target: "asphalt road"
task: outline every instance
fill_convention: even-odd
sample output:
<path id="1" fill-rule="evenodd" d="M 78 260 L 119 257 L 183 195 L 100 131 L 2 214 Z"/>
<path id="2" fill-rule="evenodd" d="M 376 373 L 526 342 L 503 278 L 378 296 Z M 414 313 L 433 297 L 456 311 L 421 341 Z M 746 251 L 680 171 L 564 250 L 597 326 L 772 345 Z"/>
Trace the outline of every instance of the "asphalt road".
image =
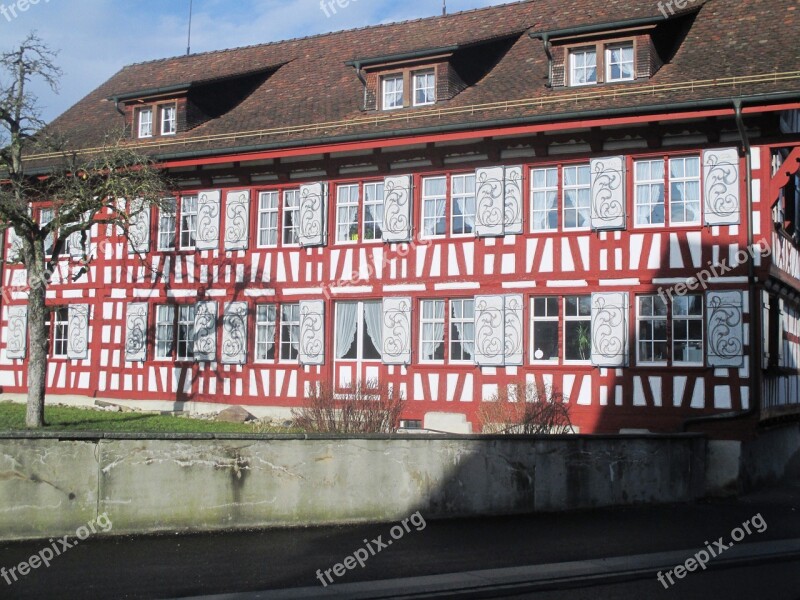
<path id="1" fill-rule="evenodd" d="M 428 521 L 423 528 L 412 527 L 389 546 L 391 524 L 368 524 L 355 526 L 144 537 L 90 538 L 53 560 L 50 568 L 39 568 L 9 585 L 0 578 L 0 598 L 112 600 L 157 599 L 320 586 L 316 571 L 330 569 L 360 549 L 379 546 L 371 541 L 380 537 L 385 547 L 336 580 L 336 584 L 412 577 L 645 554 L 673 550 L 702 549 L 706 542 L 728 537 L 732 530 L 759 513 L 767 527 L 762 534 L 754 530 L 742 543 L 800 538 L 800 487 L 768 491 L 739 499 L 660 507 L 642 507 L 514 517 Z M 591 592 L 591 598 L 771 598 L 800 600 L 800 562 L 779 562 L 697 573 L 667 591 L 652 578 L 607 584 Z M 47 546 L 41 541 L 0 545 L 0 567 L 12 568 Z M 585 590 L 555 591 L 509 597 L 562 598 L 589 597 Z M 729 589 L 731 593 L 719 594 L 715 590 Z"/>

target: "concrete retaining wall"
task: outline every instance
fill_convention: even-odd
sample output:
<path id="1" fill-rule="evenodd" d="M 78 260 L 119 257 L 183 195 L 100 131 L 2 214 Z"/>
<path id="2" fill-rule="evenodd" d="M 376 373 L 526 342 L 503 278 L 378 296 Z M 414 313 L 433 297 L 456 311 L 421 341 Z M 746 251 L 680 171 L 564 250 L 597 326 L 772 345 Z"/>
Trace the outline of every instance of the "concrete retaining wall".
<path id="1" fill-rule="evenodd" d="M 766 485 L 771 485 L 786 481 L 800 482 L 800 424 L 795 424 L 779 426 L 760 432 L 756 438 L 743 444 L 741 460 L 741 476 L 743 489 L 751 489 Z"/>
<path id="2" fill-rule="evenodd" d="M 289 437 L 249 439 L 238 436 L 165 436 L 159 439 L 103 435 L 56 439 L 51 437 L 0 437 L 0 539 L 19 539 L 71 534 L 101 513 L 107 513 L 115 534 L 167 531 L 203 531 L 220 529 L 397 520 L 420 510 L 426 519 L 460 516 L 496 515 L 643 503 L 688 502 L 704 494 L 705 439 L 699 435 L 659 436 L 582 436 L 535 438 L 431 436 L 369 437 L 352 439 Z"/>

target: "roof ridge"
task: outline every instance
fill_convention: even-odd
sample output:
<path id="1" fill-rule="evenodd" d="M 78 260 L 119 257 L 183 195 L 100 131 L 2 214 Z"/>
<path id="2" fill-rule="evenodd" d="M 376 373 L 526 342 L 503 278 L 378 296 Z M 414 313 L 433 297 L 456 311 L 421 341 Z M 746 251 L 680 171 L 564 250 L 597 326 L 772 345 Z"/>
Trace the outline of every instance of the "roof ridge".
<path id="1" fill-rule="evenodd" d="M 186 55 L 178 55 L 170 57 L 166 57 L 133 63 L 123 66 L 121 71 L 131 68 L 165 62 L 190 59 L 194 58 L 244 50 L 274 46 L 294 42 L 299 42 L 328 37 L 341 34 L 421 22 L 439 19 L 443 20 L 461 16 L 467 14 L 504 8 L 514 5 L 531 4 L 538 0 L 513 0 L 505 3 L 463 10 L 445 15 L 437 15 L 370 25 L 304 36 L 229 48 L 213 50 Z"/>

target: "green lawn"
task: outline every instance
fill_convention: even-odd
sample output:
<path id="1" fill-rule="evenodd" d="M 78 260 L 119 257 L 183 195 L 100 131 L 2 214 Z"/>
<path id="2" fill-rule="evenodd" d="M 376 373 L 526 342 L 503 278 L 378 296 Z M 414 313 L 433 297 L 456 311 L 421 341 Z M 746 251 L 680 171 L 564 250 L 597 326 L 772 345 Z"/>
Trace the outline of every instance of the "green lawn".
<path id="1" fill-rule="evenodd" d="M 290 429 L 270 428 L 262 424 L 243 424 L 223 423 L 214 421 L 136 412 L 122 413 L 58 406 L 45 406 L 46 431 L 94 431 L 128 433 L 290 433 Z M 0 402 L 0 431 L 25 430 L 25 405 L 6 402 Z"/>

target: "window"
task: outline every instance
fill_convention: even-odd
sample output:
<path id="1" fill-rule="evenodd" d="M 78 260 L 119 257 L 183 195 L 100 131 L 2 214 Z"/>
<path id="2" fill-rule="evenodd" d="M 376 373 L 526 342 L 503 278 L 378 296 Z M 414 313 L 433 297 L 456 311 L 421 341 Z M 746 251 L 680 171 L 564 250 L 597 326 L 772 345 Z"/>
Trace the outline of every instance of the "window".
<path id="1" fill-rule="evenodd" d="M 449 358 L 450 362 L 473 362 L 475 345 L 474 340 L 475 335 L 474 326 L 474 299 L 457 299 L 450 301 L 450 349 Z"/>
<path id="2" fill-rule="evenodd" d="M 404 80 L 402 73 L 395 75 L 387 76 L 382 79 L 383 96 L 382 97 L 382 106 L 384 110 L 388 110 L 402 108 L 404 103 L 404 88 L 403 84 Z"/>
<path id="3" fill-rule="evenodd" d="M 39 213 L 39 224 L 43 227 L 53 221 L 54 215 L 54 210 L 50 207 L 45 209 L 41 209 Z M 50 256 L 54 247 L 54 242 L 55 238 L 52 232 L 46 237 L 44 244 L 44 251 L 46 256 Z"/>
<path id="4" fill-rule="evenodd" d="M 558 226 L 558 168 L 541 168 L 531 170 L 532 223 L 532 231 L 556 230 Z"/>
<path id="5" fill-rule="evenodd" d="M 575 86 L 592 85 L 597 83 L 597 52 L 595 47 L 587 47 L 571 50 L 569 54 L 570 70 L 570 85 Z"/>
<path id="6" fill-rule="evenodd" d="M 359 185 L 340 185 L 337 189 L 337 242 L 358 241 L 359 237 Z"/>
<path id="7" fill-rule="evenodd" d="M 703 302 L 703 295 L 688 295 L 683 297 L 677 297 L 672 299 L 673 313 L 673 364 L 693 364 L 702 365 L 704 361 L 703 348 L 704 344 L 703 331 L 703 319 L 704 315 Z"/>
<path id="8" fill-rule="evenodd" d="M 565 361 L 589 361 L 591 357 L 591 296 L 567 296 L 564 300 L 564 333 Z"/>
<path id="9" fill-rule="evenodd" d="M 661 296 L 642 296 L 637 298 L 638 324 L 638 363 L 662 363 L 668 360 L 667 317 L 667 304 Z"/>
<path id="10" fill-rule="evenodd" d="M 177 129 L 177 107 L 174 105 L 169 105 L 161 107 L 161 135 L 172 135 L 176 133 Z"/>
<path id="11" fill-rule="evenodd" d="M 467 175 L 455 175 L 451 177 L 452 193 L 451 215 L 452 219 L 452 235 L 473 234 L 476 218 L 475 183 L 475 174 Z"/>
<path id="12" fill-rule="evenodd" d="M 188 196 L 181 199 L 181 236 L 180 241 L 181 249 L 186 250 L 190 250 L 195 249 L 197 228 L 198 206 L 198 201 L 197 196 Z"/>
<path id="13" fill-rule="evenodd" d="M 277 316 L 276 305 L 256 305 L 256 361 L 269 361 L 274 360 L 276 353 L 275 346 L 276 324 L 276 318 Z"/>
<path id="14" fill-rule="evenodd" d="M 444 361 L 444 356 L 445 304 L 445 300 L 423 300 L 421 310 L 422 315 L 420 323 L 421 325 L 421 359 L 423 362 Z"/>
<path id="15" fill-rule="evenodd" d="M 156 313 L 155 350 L 157 359 L 166 359 L 172 357 L 174 337 L 175 307 L 171 305 L 160 305 L 156 307 Z"/>
<path id="16" fill-rule="evenodd" d="M 299 245 L 299 215 L 300 199 L 299 190 L 286 190 L 284 194 L 283 221 L 283 245 Z"/>
<path id="17" fill-rule="evenodd" d="M 67 307 L 59 307 L 50 312 L 50 319 L 52 319 L 52 345 L 51 354 L 53 358 L 67 358 L 68 354 L 69 312 Z M 48 323 L 48 330 L 51 324 Z"/>
<path id="18" fill-rule="evenodd" d="M 423 235 L 428 236 L 445 235 L 446 231 L 446 193 L 447 181 L 445 177 L 435 177 L 423 179 L 423 191 L 422 195 L 423 217 Z"/>
<path id="19" fill-rule="evenodd" d="M 152 108 L 143 108 L 138 111 L 138 138 L 148 138 L 153 136 L 153 112 Z"/>
<path id="20" fill-rule="evenodd" d="M 605 52 L 606 70 L 606 82 L 625 81 L 629 81 L 634 79 L 634 49 L 632 41 L 624 43 L 611 45 L 607 47 Z"/>
<path id="21" fill-rule="evenodd" d="M 564 220 L 564 229 L 588 229 L 591 225 L 591 195 L 590 166 L 572 166 L 563 168 Z"/>
<path id="22" fill-rule="evenodd" d="M 300 311 L 299 304 L 287 304 L 282 306 L 281 317 L 281 326 L 280 341 L 281 347 L 280 359 L 284 361 L 296 361 L 299 356 L 300 318 Z"/>
<path id="23" fill-rule="evenodd" d="M 421 106 L 434 104 L 436 100 L 435 95 L 436 80 L 434 70 L 422 72 L 413 74 L 414 90 L 414 106 Z"/>
<path id="24" fill-rule="evenodd" d="M 259 196 L 258 238 L 258 246 L 260 248 L 277 246 L 278 239 L 278 215 L 279 193 L 274 191 L 272 192 L 262 192 Z"/>
<path id="25" fill-rule="evenodd" d="M 383 316 L 381 302 L 343 302 L 336 305 L 335 353 L 337 360 L 379 360 L 383 357 L 380 349 L 382 336 Z"/>
<path id="26" fill-rule="evenodd" d="M 364 240 L 369 241 L 382 239 L 383 235 L 382 229 L 384 216 L 384 182 L 378 183 L 368 183 L 364 184 Z"/>
<path id="27" fill-rule="evenodd" d="M 174 250 L 175 246 L 176 232 L 176 200 L 172 198 L 164 200 L 159 210 L 158 239 L 158 250 L 163 251 Z"/>
<path id="28" fill-rule="evenodd" d="M 701 224 L 700 157 L 670 158 L 670 223 L 675 224 Z"/>
<path id="29" fill-rule="evenodd" d="M 559 357 L 559 302 L 557 297 L 538 297 L 532 299 L 532 351 L 531 355 L 533 361 L 558 361 Z"/>
<path id="30" fill-rule="evenodd" d="M 664 160 L 641 160 L 635 162 L 635 191 L 636 225 L 649 225 L 664 224 Z"/>
<path id="31" fill-rule="evenodd" d="M 177 352 L 177 360 L 190 360 L 194 358 L 194 328 L 196 307 L 193 305 L 182 305 L 178 307 Z"/>

